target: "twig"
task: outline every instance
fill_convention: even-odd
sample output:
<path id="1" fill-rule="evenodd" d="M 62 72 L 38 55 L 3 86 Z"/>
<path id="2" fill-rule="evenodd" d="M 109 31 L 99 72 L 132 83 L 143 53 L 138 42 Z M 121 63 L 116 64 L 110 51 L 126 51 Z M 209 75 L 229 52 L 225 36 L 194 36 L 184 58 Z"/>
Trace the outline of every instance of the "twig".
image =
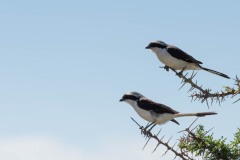
<path id="1" fill-rule="evenodd" d="M 144 148 L 145 148 L 148 143 L 150 139 L 153 139 L 157 141 L 157 144 L 152 153 L 154 153 L 160 145 L 166 146 L 167 150 L 163 155 L 163 156 L 169 151 L 173 152 L 175 155 L 175 157 L 178 157 L 182 159 L 183 160 L 193 160 L 193 159 L 184 153 L 181 153 L 174 149 L 175 144 L 171 147 L 169 143 L 171 139 L 171 138 L 166 142 L 163 141 L 163 140 L 165 136 L 161 137 L 163 138 L 158 138 L 159 134 L 160 134 L 161 130 L 156 135 L 148 131 L 146 131 L 144 127 L 140 125 L 139 124 L 137 121 L 132 118 L 131 118 L 139 127 L 139 128 L 143 134 L 149 138 L 147 141 L 147 143 L 145 143 Z"/>
<path id="2" fill-rule="evenodd" d="M 188 92 L 193 92 L 190 97 L 192 98 L 192 101 L 199 100 L 203 103 L 204 102 L 206 102 L 208 107 L 209 107 L 209 104 L 211 104 L 215 101 L 219 103 L 219 105 L 226 100 L 225 99 L 225 98 L 231 96 L 231 98 L 235 97 L 235 96 L 240 94 L 240 81 L 238 77 L 236 76 L 235 80 L 234 78 L 235 83 L 234 84 L 237 88 L 238 89 L 227 87 L 225 87 L 225 91 L 219 91 L 214 93 L 213 94 L 211 89 L 204 89 L 203 90 L 202 85 L 198 85 L 197 80 L 194 84 L 193 79 L 193 78 L 198 74 L 193 71 L 190 77 L 191 78 L 187 78 L 188 73 L 187 73 L 184 75 L 182 71 L 178 72 L 175 70 L 171 68 L 170 68 L 178 77 L 182 79 L 182 84 L 179 90 L 184 87 L 187 83 L 191 85 L 190 90 L 189 88 Z M 240 98 L 233 102 L 234 103 L 240 101 Z M 209 99 L 210 101 L 211 103 L 209 103 Z"/>

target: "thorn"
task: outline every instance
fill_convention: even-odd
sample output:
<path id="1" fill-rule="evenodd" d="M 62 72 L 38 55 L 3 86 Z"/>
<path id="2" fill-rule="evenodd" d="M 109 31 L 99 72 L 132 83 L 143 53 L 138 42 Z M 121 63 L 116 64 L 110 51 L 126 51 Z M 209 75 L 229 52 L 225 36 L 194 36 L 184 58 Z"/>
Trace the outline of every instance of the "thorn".
<path id="1" fill-rule="evenodd" d="M 188 128 L 188 129 L 192 127 L 191 126 L 199 119 L 197 117 Z"/>
<path id="2" fill-rule="evenodd" d="M 157 134 L 156 136 L 158 136 L 160 133 L 162 129 L 162 127 Z"/>
<path id="3" fill-rule="evenodd" d="M 206 101 L 208 108 L 209 110 L 209 104 L 207 98 Z"/>
<path id="4" fill-rule="evenodd" d="M 218 97 L 219 106 L 221 106 L 220 98 Z"/>
<path id="5" fill-rule="evenodd" d="M 194 101 L 196 101 L 198 97 L 196 96 Z"/>
<path id="6" fill-rule="evenodd" d="M 154 150 L 153 150 L 151 154 L 152 154 L 156 151 L 160 144 L 161 143 L 158 143 Z"/>
<path id="7" fill-rule="evenodd" d="M 177 155 L 176 155 L 173 160 L 175 160 L 177 157 Z"/>
<path id="8" fill-rule="evenodd" d="M 208 134 L 214 127 L 213 127 L 205 133 L 204 136 Z"/>
<path id="9" fill-rule="evenodd" d="M 187 83 L 184 82 L 180 88 L 179 89 L 179 90 L 183 88 L 182 87 Z"/>
<path id="10" fill-rule="evenodd" d="M 233 103 L 233 104 L 239 101 L 240 101 L 240 98 L 234 102 Z"/>
<path id="11" fill-rule="evenodd" d="M 142 126 L 138 124 L 140 123 L 138 123 L 131 117 L 132 120 L 140 127 Z"/>
<path id="12" fill-rule="evenodd" d="M 149 138 L 145 144 L 142 150 L 143 151 L 147 145 L 151 138 L 150 136 Z"/>
<path id="13" fill-rule="evenodd" d="M 162 141 L 165 136 L 165 134 L 160 140 Z"/>
<path id="14" fill-rule="evenodd" d="M 167 141 L 168 144 L 169 142 L 172 138 L 172 137 Z"/>
<path id="15" fill-rule="evenodd" d="M 196 72 L 192 77 L 192 80 L 197 74 Z"/>
<path id="16" fill-rule="evenodd" d="M 166 151 L 162 156 L 162 158 L 165 154 L 166 156 L 166 154 L 169 150 L 168 148 Z"/>
<path id="17" fill-rule="evenodd" d="M 191 103 L 193 100 L 193 96 L 191 96 Z"/>
<path id="18" fill-rule="evenodd" d="M 174 148 L 177 143 L 177 142 L 172 146 L 172 150 Z"/>
<path id="19" fill-rule="evenodd" d="M 186 131 L 186 129 L 178 132 L 176 133 L 182 133 L 182 132 Z"/>
<path id="20" fill-rule="evenodd" d="M 192 91 L 194 88 L 195 87 L 191 87 L 188 91 L 188 93 Z"/>
<path id="21" fill-rule="evenodd" d="M 191 132 L 195 130 L 199 125 L 195 126 L 191 131 L 190 129 Z"/>

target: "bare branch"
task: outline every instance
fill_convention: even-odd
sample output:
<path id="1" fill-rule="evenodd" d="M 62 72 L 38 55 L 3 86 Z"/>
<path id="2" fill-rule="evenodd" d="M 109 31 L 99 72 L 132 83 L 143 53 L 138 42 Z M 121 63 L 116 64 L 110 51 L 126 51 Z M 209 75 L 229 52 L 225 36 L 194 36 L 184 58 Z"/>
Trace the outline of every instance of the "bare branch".
<path id="1" fill-rule="evenodd" d="M 194 160 L 186 154 L 184 153 L 179 152 L 176 150 L 174 148 L 176 144 L 176 143 L 171 147 L 169 143 L 172 137 L 166 142 L 163 141 L 163 140 L 165 136 L 161 137 L 163 138 L 158 138 L 159 135 L 161 131 L 161 129 L 156 135 L 149 131 L 145 130 L 145 128 L 137 123 L 132 117 L 131 119 L 139 126 L 139 130 L 140 129 L 142 134 L 144 134 L 144 136 L 148 137 L 148 139 L 143 148 L 145 148 L 148 143 L 151 140 L 149 139 L 153 139 L 157 141 L 157 144 L 152 153 L 154 153 L 160 145 L 162 145 L 166 147 L 167 149 L 165 153 L 164 152 L 163 156 L 169 151 L 173 152 L 175 154 L 175 158 L 174 158 L 175 160 L 177 156 L 178 157 L 183 160 Z"/>
<path id="2" fill-rule="evenodd" d="M 178 77 L 182 79 L 182 84 L 179 90 L 188 83 L 191 86 L 188 92 L 193 92 L 190 97 L 192 101 L 199 100 L 203 103 L 203 102 L 207 102 L 206 103 L 209 108 L 210 103 L 212 105 L 214 101 L 219 103 L 219 105 L 226 100 L 225 99 L 225 98 L 230 97 L 232 98 L 240 94 L 240 81 L 238 77 L 236 75 L 236 78 L 234 80 L 235 83 L 233 84 L 236 86 L 236 90 L 233 86 L 232 88 L 225 86 L 225 90 L 223 91 L 218 91 L 214 93 L 213 93 L 211 89 L 203 89 L 202 85 L 198 85 L 197 80 L 194 84 L 193 79 L 197 74 L 194 70 L 189 78 L 187 78 L 188 73 L 187 73 L 184 75 L 182 71 L 178 72 L 175 70 L 171 68 L 170 68 Z M 240 101 L 240 98 L 233 102 L 235 103 L 239 101 Z"/>

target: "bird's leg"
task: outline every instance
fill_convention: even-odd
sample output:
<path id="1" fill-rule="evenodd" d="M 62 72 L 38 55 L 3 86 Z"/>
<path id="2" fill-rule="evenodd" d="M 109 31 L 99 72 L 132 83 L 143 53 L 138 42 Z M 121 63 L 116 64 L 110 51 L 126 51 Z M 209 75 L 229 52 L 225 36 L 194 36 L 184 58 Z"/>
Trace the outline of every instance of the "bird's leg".
<path id="1" fill-rule="evenodd" d="M 150 133 L 150 131 L 158 124 L 153 123 L 155 124 L 146 132 Z"/>
<path id="2" fill-rule="evenodd" d="M 151 133 L 150 131 L 152 130 L 154 126 L 156 126 L 155 122 L 153 122 L 151 123 L 144 128 L 143 134 L 147 137 L 149 137 Z M 151 126 L 151 127 L 149 130 L 148 128 Z M 148 129 L 148 130 L 147 131 L 147 129 Z"/>
<path id="3" fill-rule="evenodd" d="M 163 68 L 167 71 L 169 71 L 170 67 L 166 65 L 163 67 L 164 66 L 160 66 L 160 68 Z"/>
<path id="4" fill-rule="evenodd" d="M 142 126 L 141 129 L 141 134 L 144 134 L 146 130 L 146 129 L 150 123 L 149 121 L 145 127 Z"/>
<path id="5" fill-rule="evenodd" d="M 184 70 L 185 70 L 186 67 L 185 67 L 178 73 L 181 75 L 182 75 Z"/>
<path id="6" fill-rule="evenodd" d="M 149 123 L 145 126 L 147 127 L 142 128 L 141 133 L 142 134 L 147 135 L 147 128 L 154 124 L 152 121 L 152 123 L 148 122 Z"/>
<path id="7" fill-rule="evenodd" d="M 153 122 L 149 124 L 147 124 L 147 125 L 144 129 L 146 132 L 147 128 L 148 128 L 154 124 L 154 122 Z"/>

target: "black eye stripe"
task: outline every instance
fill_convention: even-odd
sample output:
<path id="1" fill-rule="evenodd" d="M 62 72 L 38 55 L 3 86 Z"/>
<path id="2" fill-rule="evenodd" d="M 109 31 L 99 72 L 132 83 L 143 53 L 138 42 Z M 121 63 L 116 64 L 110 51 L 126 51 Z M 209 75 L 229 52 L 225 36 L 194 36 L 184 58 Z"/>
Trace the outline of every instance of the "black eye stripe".
<path id="1" fill-rule="evenodd" d="M 150 42 L 149 47 L 154 48 L 152 47 L 161 48 L 166 48 L 166 45 L 164 45 L 157 43 L 151 43 Z"/>
<path id="2" fill-rule="evenodd" d="M 123 99 L 126 99 L 135 100 L 135 101 L 139 99 L 140 98 L 135 97 L 137 96 L 129 95 L 125 95 L 124 94 Z"/>

